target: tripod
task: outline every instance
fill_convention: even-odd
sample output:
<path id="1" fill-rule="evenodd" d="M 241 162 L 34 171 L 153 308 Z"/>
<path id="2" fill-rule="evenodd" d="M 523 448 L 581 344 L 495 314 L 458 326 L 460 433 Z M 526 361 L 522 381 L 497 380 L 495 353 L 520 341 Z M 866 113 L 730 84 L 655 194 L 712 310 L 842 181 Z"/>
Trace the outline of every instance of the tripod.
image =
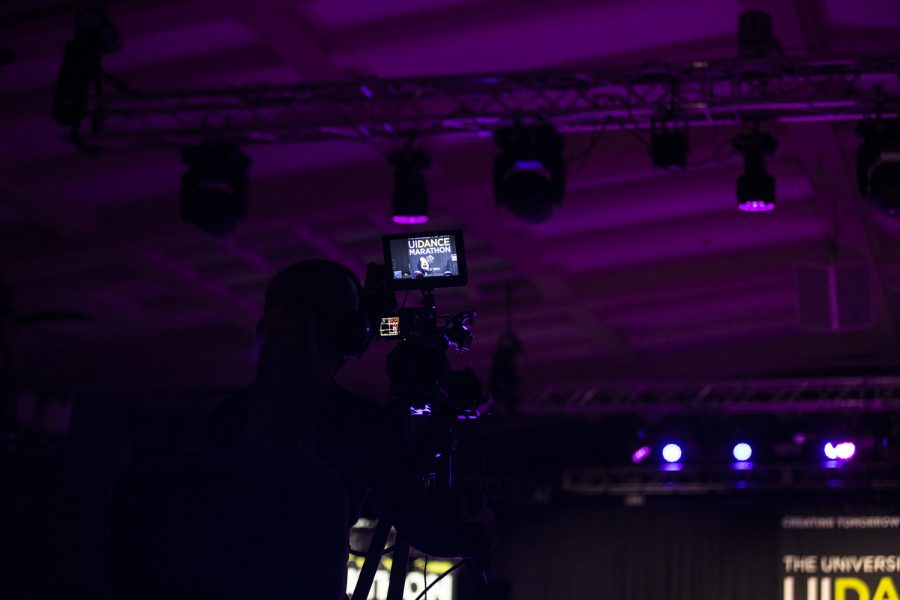
<path id="1" fill-rule="evenodd" d="M 351 600 L 366 600 L 375 577 L 392 526 L 390 522 L 381 517 L 376 526 Z M 410 548 L 409 544 L 397 537 L 392 550 L 393 559 L 390 574 L 388 591 L 386 600 L 402 600 L 407 571 Z M 485 571 L 469 559 L 463 559 L 466 571 L 476 590 L 476 599 L 481 600 L 489 600 L 490 596 Z"/>

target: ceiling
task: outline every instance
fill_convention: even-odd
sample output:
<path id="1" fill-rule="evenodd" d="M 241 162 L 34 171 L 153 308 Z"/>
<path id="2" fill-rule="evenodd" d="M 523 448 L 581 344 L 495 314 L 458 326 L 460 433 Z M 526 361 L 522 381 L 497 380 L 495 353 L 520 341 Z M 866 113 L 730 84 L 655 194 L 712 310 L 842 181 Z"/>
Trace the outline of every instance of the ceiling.
<path id="1" fill-rule="evenodd" d="M 526 347 L 519 367 L 528 389 L 611 380 L 688 380 L 893 370 L 899 359 L 900 222 L 882 216 L 860 201 L 854 185 L 854 124 L 821 122 L 770 125 L 781 146 L 768 165 L 778 184 L 778 210 L 768 214 L 745 214 L 735 210 L 734 187 L 741 160 L 722 152 L 739 128 L 692 128 L 688 171 L 654 173 L 645 144 L 632 132 L 607 132 L 570 176 L 565 202 L 543 225 L 526 225 L 493 204 L 489 170 L 496 151 L 488 137 L 426 138 L 422 144 L 435 161 L 427 175 L 432 201 L 432 228 L 451 226 L 464 229 L 471 268 L 468 288 L 438 292 L 439 309 L 478 309 L 476 346 L 465 360 L 486 376 L 497 336 L 511 323 Z M 392 175 L 380 149 L 346 140 L 245 146 L 252 161 L 250 215 L 230 237 L 213 238 L 179 219 L 177 199 L 182 166 L 176 149 L 136 148 L 92 156 L 72 148 L 49 114 L 62 47 L 72 34 L 75 2 L 8 2 L 0 11 L 3 46 L 15 50 L 16 61 L 0 70 L 0 276 L 12 290 L 16 320 L 12 340 L 19 376 L 84 395 L 187 393 L 239 385 L 253 376 L 249 356 L 263 286 L 275 270 L 301 258 L 324 257 L 342 261 L 362 275 L 366 263 L 380 258 L 380 235 L 399 230 L 388 219 Z M 737 15 L 751 7 L 770 11 L 786 55 L 900 55 L 900 5 L 892 0 L 683 0 L 522 1 L 502 0 L 257 0 L 167 0 L 107 3 L 125 46 L 104 61 L 105 68 L 140 88 L 186 88 L 200 84 L 325 81 L 367 76 L 392 77 L 637 65 L 653 60 L 685 61 L 735 56 Z M 861 331 L 828 334 L 803 331 L 798 324 L 794 264 L 828 260 L 830 236 L 837 239 L 838 258 L 864 261 L 871 271 L 874 324 Z M 372 389 L 388 348 L 379 346 L 343 374 L 349 384 Z M 587 147 L 593 136 L 573 133 L 565 141 L 572 152 Z M 512 289 L 512 311 L 507 313 L 506 288 Z"/>

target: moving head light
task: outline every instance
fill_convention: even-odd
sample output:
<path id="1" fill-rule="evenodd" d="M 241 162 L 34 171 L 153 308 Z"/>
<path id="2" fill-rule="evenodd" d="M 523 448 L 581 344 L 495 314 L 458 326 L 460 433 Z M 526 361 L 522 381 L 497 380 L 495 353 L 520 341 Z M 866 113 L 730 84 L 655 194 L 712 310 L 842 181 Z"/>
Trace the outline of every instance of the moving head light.
<path id="1" fill-rule="evenodd" d="M 224 235 L 233 231 L 237 224 L 246 214 L 249 188 L 247 172 L 251 161 L 232 143 L 221 140 L 207 140 L 196 146 L 188 146 L 182 149 L 182 159 L 189 169 L 182 177 L 181 188 L 181 209 L 183 220 L 194 225 L 213 235 Z"/>
<path id="2" fill-rule="evenodd" d="M 528 126 L 516 124 L 494 131 L 494 141 L 504 151 L 496 157 L 493 169 L 493 189 L 496 202 L 528 223 L 540 223 L 549 218 L 555 205 L 561 204 L 564 193 L 566 174 L 563 154 L 564 140 L 553 126 L 545 125 Z"/>
<path id="3" fill-rule="evenodd" d="M 739 209 L 745 212 L 766 212 L 775 209 L 776 193 L 776 187 L 775 180 L 768 172 L 765 165 L 765 157 L 773 155 L 779 144 L 771 134 L 755 131 L 742 134 L 733 140 L 733 146 L 744 158 L 744 172 L 738 179 L 736 189 Z"/>
<path id="4" fill-rule="evenodd" d="M 882 211 L 891 216 L 900 215 L 900 119 L 888 121 L 880 120 L 866 120 L 859 123 L 857 132 L 864 140 L 857 153 L 857 177 L 860 194 L 865 198 L 871 199 Z"/>

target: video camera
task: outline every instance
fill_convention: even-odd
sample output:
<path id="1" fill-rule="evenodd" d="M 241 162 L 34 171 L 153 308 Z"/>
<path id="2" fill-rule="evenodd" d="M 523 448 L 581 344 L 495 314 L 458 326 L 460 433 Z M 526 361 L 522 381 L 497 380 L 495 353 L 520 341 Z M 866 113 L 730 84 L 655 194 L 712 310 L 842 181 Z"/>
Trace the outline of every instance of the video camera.
<path id="1" fill-rule="evenodd" d="M 478 409 L 486 403 L 480 383 L 470 367 L 457 372 L 450 368 L 447 352 L 451 347 L 459 351 L 467 351 L 473 343 L 472 327 L 476 311 L 465 311 L 455 315 L 438 315 L 434 294 L 435 288 L 464 286 L 468 282 L 462 231 L 456 230 L 438 232 L 383 236 L 384 265 L 368 265 L 365 287 L 367 319 L 375 339 L 400 342 L 389 354 L 386 368 L 390 381 L 390 400 L 396 405 L 408 407 L 413 414 L 432 414 L 459 419 L 478 418 Z M 418 290 L 422 292 L 422 307 L 397 306 L 396 292 Z"/>

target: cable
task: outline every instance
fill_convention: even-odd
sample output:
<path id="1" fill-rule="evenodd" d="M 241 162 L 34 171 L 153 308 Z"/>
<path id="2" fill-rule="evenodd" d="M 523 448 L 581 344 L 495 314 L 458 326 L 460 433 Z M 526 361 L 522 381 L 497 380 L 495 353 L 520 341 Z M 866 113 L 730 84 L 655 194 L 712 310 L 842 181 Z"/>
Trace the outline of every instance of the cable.
<path id="1" fill-rule="evenodd" d="M 466 560 L 462 560 L 455 564 L 429 584 L 425 588 L 414 600 L 422 600 L 427 594 L 428 590 L 452 572 L 464 564 Z"/>

